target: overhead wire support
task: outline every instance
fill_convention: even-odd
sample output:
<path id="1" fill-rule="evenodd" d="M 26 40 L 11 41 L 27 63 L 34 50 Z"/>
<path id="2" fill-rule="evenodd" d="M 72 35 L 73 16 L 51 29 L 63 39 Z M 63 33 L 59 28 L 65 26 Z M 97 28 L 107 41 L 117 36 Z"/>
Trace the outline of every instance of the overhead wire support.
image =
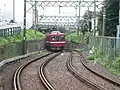
<path id="1" fill-rule="evenodd" d="M 53 1 L 55 0 L 51 1 L 47 1 L 43 0 L 45 1 L 41 1 L 35 0 L 37 1 L 39 6 L 46 7 L 56 7 L 60 6 L 69 7 L 79 7 L 79 3 L 81 2 L 81 7 L 89 7 L 87 6 L 92 7 L 94 7 L 94 1 L 89 0 L 88 2 L 88 0 L 80 1 L 66 1 L 68 0 L 64 1 Z M 104 1 L 100 0 L 102 1 L 96 1 L 97 3 L 97 5 L 103 4 L 101 3 Z M 34 2 L 36 1 L 26 1 L 27 3 Z"/>
<path id="2" fill-rule="evenodd" d="M 72 24 L 76 29 L 78 29 L 78 30 L 77 30 L 79 34 L 79 30 L 81 28 L 81 23 L 80 23 L 82 19 L 81 16 L 81 10 L 80 10 L 82 7 L 93 8 L 95 12 L 94 12 L 95 14 L 93 15 L 95 15 L 93 19 L 94 25 L 93 27 L 94 31 L 94 35 L 95 33 L 95 29 L 97 29 L 96 15 L 97 7 L 98 9 L 100 4 L 101 6 L 103 2 L 103 0 L 100 1 L 96 0 L 73 0 L 75 1 L 71 0 L 51 0 L 53 1 L 47 0 L 29 0 L 31 1 L 26 0 L 27 3 L 33 6 L 31 8 L 26 11 L 28 11 L 33 8 L 34 8 L 34 25 L 36 20 L 35 21 L 35 17 L 36 19 L 38 18 L 39 20 L 37 24 L 41 24 L 41 26 L 44 25 L 42 26 L 46 25 L 45 26 L 49 25 L 47 26 L 53 25 L 53 22 L 52 24 L 46 23 L 42 23 L 47 21 L 49 20 L 56 21 L 57 19 L 57 24 L 55 25 L 59 25 L 60 24 L 61 26 L 64 25 L 60 23 L 59 24 L 60 20 L 64 21 L 69 22 L 69 23 L 65 23 L 64 22 L 65 26 L 70 26 L 71 24 L 69 24 L 71 22 L 72 23 L 71 21 L 75 21 L 76 22 Z M 44 8 L 53 7 L 59 7 L 59 15 L 57 16 L 46 16 L 44 15 L 38 16 L 38 13 L 36 16 L 35 10 L 36 12 L 35 7 L 40 7 Z M 76 15 L 71 17 L 69 16 L 60 16 L 60 14 L 62 15 L 60 11 L 61 6 L 62 7 L 73 7 L 75 8 L 77 13 L 76 14 Z M 34 3 L 36 2 L 37 4 Z"/>
<path id="3" fill-rule="evenodd" d="M 78 26 L 77 35 L 79 35 L 80 27 L 80 17 L 81 5 L 81 0 L 80 0 L 79 5 L 79 13 L 78 22 Z"/>
<path id="4" fill-rule="evenodd" d="M 103 13 L 103 25 L 102 36 L 104 36 L 105 31 L 106 19 L 106 12 L 107 0 L 104 0 L 104 4 Z"/>
<path id="5" fill-rule="evenodd" d="M 13 0 L 13 22 L 15 22 L 15 0 Z"/>
<path id="6" fill-rule="evenodd" d="M 120 0 L 119 1 L 119 26 L 120 24 Z"/>
<path id="7" fill-rule="evenodd" d="M 35 25 L 34 30 L 35 28 L 35 33 L 36 35 L 37 25 L 37 1 L 35 0 Z"/>
<path id="8" fill-rule="evenodd" d="M 94 0 L 94 26 L 93 35 L 95 35 L 96 31 L 96 0 Z"/>
<path id="9" fill-rule="evenodd" d="M 22 45 L 22 53 L 23 55 L 26 54 L 26 43 L 25 45 L 26 37 L 26 0 L 24 0 L 24 25 L 23 32 Z"/>

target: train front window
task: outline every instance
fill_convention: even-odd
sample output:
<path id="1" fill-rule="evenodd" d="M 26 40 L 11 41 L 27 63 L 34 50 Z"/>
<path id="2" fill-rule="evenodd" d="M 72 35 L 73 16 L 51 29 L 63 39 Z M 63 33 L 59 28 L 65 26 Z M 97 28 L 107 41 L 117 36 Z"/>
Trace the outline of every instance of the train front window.
<path id="1" fill-rule="evenodd" d="M 55 41 L 55 36 L 50 36 L 52 37 L 52 41 Z"/>
<path id="2" fill-rule="evenodd" d="M 65 37 L 64 36 L 60 36 L 60 41 L 64 41 L 65 39 Z"/>
<path id="3" fill-rule="evenodd" d="M 56 41 L 59 41 L 59 36 L 56 36 Z"/>

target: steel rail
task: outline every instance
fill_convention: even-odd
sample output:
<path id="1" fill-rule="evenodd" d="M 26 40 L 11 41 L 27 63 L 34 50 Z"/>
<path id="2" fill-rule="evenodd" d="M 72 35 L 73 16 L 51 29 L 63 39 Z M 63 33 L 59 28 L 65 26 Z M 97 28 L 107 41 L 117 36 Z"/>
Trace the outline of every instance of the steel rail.
<path id="1" fill-rule="evenodd" d="M 45 75 L 44 70 L 45 66 L 54 58 L 60 54 L 59 52 L 58 54 L 57 54 L 54 56 L 45 61 L 39 68 L 38 74 L 39 72 L 39 77 L 42 81 L 45 86 L 48 90 L 55 90 L 53 86 L 50 84 Z"/>
<path id="2" fill-rule="evenodd" d="M 28 65 L 33 62 L 40 59 L 50 55 L 54 53 L 48 53 L 48 54 L 38 57 L 27 62 L 26 62 L 19 67 L 14 74 L 13 81 L 14 90 L 22 90 L 21 86 L 20 83 L 21 85 L 20 80 L 20 74 L 23 69 Z"/>
<path id="3" fill-rule="evenodd" d="M 73 73 L 74 76 L 82 81 L 88 85 L 92 87 L 91 88 L 95 89 L 96 90 L 107 90 L 107 89 L 97 84 L 96 84 L 93 82 L 89 80 L 79 73 L 78 73 L 77 69 L 76 71 L 72 64 L 72 60 L 73 56 L 72 57 L 73 52 L 68 59 L 66 63 L 69 71 L 72 73 Z"/>
<path id="4" fill-rule="evenodd" d="M 80 57 L 81 55 L 84 60 L 81 60 L 82 63 L 88 70 L 102 78 L 114 84 L 115 85 L 120 87 L 120 82 L 117 82 L 113 80 L 110 78 L 105 77 L 101 74 L 97 72 L 93 71 L 95 70 L 90 69 L 90 67 L 88 66 L 86 61 L 83 55 L 83 54 L 76 50 L 73 50 L 79 53 L 80 55 Z"/>

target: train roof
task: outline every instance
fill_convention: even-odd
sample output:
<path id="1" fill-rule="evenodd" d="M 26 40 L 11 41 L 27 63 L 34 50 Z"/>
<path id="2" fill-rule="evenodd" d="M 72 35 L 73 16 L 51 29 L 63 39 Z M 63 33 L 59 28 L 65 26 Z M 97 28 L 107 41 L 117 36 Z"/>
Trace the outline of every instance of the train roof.
<path id="1" fill-rule="evenodd" d="M 59 31 L 53 31 L 49 34 L 52 35 L 54 35 L 59 34 L 64 35 L 64 33 L 62 33 Z"/>

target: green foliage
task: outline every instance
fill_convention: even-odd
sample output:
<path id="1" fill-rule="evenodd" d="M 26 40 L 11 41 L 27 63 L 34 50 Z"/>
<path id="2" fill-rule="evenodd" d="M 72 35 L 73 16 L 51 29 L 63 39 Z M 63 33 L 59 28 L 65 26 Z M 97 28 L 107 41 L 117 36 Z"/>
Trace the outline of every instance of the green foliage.
<path id="1" fill-rule="evenodd" d="M 120 76 L 120 56 L 116 56 L 115 58 L 112 52 L 115 52 L 113 51 L 112 50 L 110 54 L 106 55 L 104 55 L 101 48 L 95 48 L 93 51 L 93 53 L 89 55 L 88 59 L 90 60 L 94 60 L 94 61 L 99 63 L 103 66 L 110 72 L 116 75 Z"/>
<path id="2" fill-rule="evenodd" d="M 99 15 L 98 19 L 98 23 L 97 27 L 98 29 L 99 35 L 102 35 L 103 25 L 103 15 L 100 11 L 98 14 Z M 102 12 L 103 12 L 103 11 L 102 10 Z"/>
<path id="3" fill-rule="evenodd" d="M 12 36 L 4 38 L 0 37 L 0 45 L 4 45 L 13 43 L 14 42 L 21 42 L 22 41 L 22 37 L 23 33 L 21 32 L 20 34 L 16 36 Z M 45 36 L 45 35 L 37 31 L 35 33 L 35 30 L 26 30 L 26 38 L 27 42 L 29 40 L 40 40 L 46 37 Z"/>
<path id="4" fill-rule="evenodd" d="M 86 43 L 87 38 L 89 35 L 89 33 L 87 33 L 84 35 L 81 33 L 80 32 L 78 36 L 77 33 L 78 32 L 73 32 L 75 33 L 72 33 L 66 36 L 66 40 L 70 41 L 74 43 Z"/>
<path id="5" fill-rule="evenodd" d="M 115 0 L 108 0 L 108 2 L 106 14 L 107 15 L 106 18 L 106 28 L 105 35 L 110 36 L 116 36 L 116 31 L 117 33 L 116 27 L 119 23 L 118 24 L 119 17 L 118 19 L 119 13 L 119 1 Z"/>
<path id="6" fill-rule="evenodd" d="M 95 48 L 93 52 L 93 54 L 94 58 L 98 58 L 98 57 L 102 58 L 103 57 L 103 53 L 101 49 L 102 48 Z"/>
<path id="7" fill-rule="evenodd" d="M 40 40 L 46 37 L 45 36 L 45 35 L 37 31 L 35 33 L 35 30 L 31 30 L 33 29 L 29 30 L 26 30 L 26 40 L 34 40 L 39 39 Z M 22 40 L 22 37 L 23 33 L 21 31 L 20 36 L 19 34 L 16 38 L 16 40 L 20 41 L 18 40 Z"/>
<path id="8" fill-rule="evenodd" d="M 118 23 L 119 17 L 119 0 L 107 0 L 106 13 L 106 24 L 105 33 L 103 33 L 107 36 L 116 36 L 117 28 L 116 30 L 116 26 L 120 23 Z M 102 25 L 103 19 L 103 15 L 104 14 L 100 13 L 99 14 L 98 29 L 101 36 L 102 30 Z M 102 7 L 102 11 L 103 13 L 103 9 Z"/>
<path id="9" fill-rule="evenodd" d="M 90 60 L 94 60 L 95 59 L 93 55 L 89 55 L 88 58 Z"/>
<path id="10" fill-rule="evenodd" d="M 4 38 L 0 38 L 0 45 L 3 45 L 9 43 L 7 42 L 9 41 Z"/>

